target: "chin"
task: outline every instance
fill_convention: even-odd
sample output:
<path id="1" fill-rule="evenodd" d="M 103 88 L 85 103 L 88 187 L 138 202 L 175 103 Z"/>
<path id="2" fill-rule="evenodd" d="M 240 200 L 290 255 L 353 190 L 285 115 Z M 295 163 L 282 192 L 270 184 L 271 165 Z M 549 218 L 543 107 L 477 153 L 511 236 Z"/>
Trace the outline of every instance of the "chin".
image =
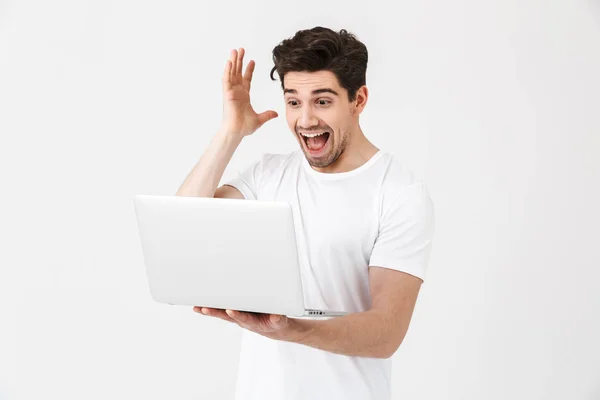
<path id="1" fill-rule="evenodd" d="M 332 156 L 334 153 L 332 148 L 325 153 L 317 157 L 312 155 L 308 151 L 304 150 L 305 157 L 312 166 L 319 168 L 324 168 L 329 166 L 333 163 Z"/>
<path id="2" fill-rule="evenodd" d="M 313 155 L 310 151 L 305 145 L 306 144 L 301 144 L 302 148 L 302 150 L 307 160 L 311 161 L 311 164 L 318 166 L 317 164 L 321 164 L 329 158 L 333 152 L 334 149 L 330 148 L 325 150 L 325 152 L 317 156 Z"/>

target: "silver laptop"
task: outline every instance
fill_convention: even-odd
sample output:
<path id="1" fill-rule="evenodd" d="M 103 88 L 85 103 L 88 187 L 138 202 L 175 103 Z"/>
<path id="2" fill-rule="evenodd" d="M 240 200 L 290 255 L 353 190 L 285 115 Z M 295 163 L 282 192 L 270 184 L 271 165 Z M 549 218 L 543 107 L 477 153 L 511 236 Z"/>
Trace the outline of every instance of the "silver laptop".
<path id="1" fill-rule="evenodd" d="M 292 317 L 334 317 L 348 314 L 342 311 L 305 309 L 297 245 L 292 208 L 288 202 L 196 197 L 136 195 L 133 200 L 151 297 L 157 302 L 178 305 L 201 306 L 215 308 L 286 315 Z"/>

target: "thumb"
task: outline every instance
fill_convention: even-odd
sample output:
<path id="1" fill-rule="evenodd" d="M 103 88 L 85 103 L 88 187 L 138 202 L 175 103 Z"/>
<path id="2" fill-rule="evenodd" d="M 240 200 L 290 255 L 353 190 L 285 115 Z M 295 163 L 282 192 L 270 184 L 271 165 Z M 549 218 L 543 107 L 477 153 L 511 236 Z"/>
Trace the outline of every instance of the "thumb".
<path id="1" fill-rule="evenodd" d="M 282 316 L 277 314 L 271 314 L 270 317 L 270 321 L 275 324 L 277 325 L 282 322 Z"/>
<path id="2" fill-rule="evenodd" d="M 278 117 L 278 113 L 272 110 L 268 110 L 270 111 L 266 111 L 258 115 L 258 119 L 261 126 L 262 125 L 270 120 L 275 118 Z"/>

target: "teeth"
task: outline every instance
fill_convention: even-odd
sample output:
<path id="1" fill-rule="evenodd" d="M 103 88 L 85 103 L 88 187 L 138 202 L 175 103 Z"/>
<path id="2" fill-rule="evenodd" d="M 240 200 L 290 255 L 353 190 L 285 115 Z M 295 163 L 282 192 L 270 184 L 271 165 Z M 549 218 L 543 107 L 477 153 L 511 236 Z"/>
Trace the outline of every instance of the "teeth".
<path id="1" fill-rule="evenodd" d="M 326 132 L 322 132 L 320 133 L 312 134 L 308 134 L 302 133 L 303 136 L 308 137 L 315 137 L 323 134 Z"/>

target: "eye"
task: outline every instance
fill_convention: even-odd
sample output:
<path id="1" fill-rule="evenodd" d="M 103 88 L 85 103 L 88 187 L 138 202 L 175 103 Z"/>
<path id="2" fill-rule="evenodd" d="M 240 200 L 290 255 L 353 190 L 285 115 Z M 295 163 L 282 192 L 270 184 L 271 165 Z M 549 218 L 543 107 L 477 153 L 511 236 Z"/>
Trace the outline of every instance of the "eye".
<path id="1" fill-rule="evenodd" d="M 331 105 L 331 101 L 326 99 L 320 99 L 316 101 L 320 103 L 318 104 L 323 106 L 327 105 Z M 286 103 L 292 106 L 296 106 L 298 102 L 295 100 L 291 100 Z"/>

